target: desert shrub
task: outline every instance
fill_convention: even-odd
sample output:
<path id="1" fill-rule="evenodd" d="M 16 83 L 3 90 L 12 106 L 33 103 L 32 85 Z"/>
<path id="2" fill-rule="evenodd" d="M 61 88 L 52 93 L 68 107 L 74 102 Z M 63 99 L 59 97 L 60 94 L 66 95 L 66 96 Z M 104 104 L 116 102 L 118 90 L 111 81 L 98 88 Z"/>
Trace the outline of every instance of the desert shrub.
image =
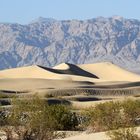
<path id="1" fill-rule="evenodd" d="M 46 102 L 45 100 L 40 99 L 37 97 L 29 99 L 13 99 L 12 102 L 12 106 L 8 111 L 8 115 L 4 115 L 5 116 L 0 118 L 1 126 L 1 130 L 2 129 L 6 132 L 7 136 L 8 139 L 11 140 L 15 139 L 12 134 L 13 132 L 17 135 L 19 140 L 50 140 L 57 137 L 59 135 L 56 135 L 56 130 L 64 130 L 73 129 L 76 127 L 77 123 L 76 115 L 72 113 L 68 107 L 63 105 L 55 105 L 49 106 Z M 7 112 L 3 110 L 4 114 Z"/>
<path id="2" fill-rule="evenodd" d="M 107 132 L 107 134 L 111 139 L 112 140 L 140 140 L 140 139 L 137 134 L 135 134 L 136 129 L 134 128 L 120 128 L 120 129 Z"/>
<path id="3" fill-rule="evenodd" d="M 75 129 L 78 124 L 78 122 L 76 114 L 71 112 L 69 108 L 69 107 L 62 105 L 53 105 L 49 107 L 49 112 L 52 118 L 54 118 L 54 119 L 57 123 L 56 122 L 57 126 L 56 124 L 55 129 L 60 130 L 71 130 Z"/>
<path id="4" fill-rule="evenodd" d="M 93 108 L 90 108 L 87 114 L 87 115 L 89 118 L 89 125 L 91 126 L 92 130 L 97 131 L 111 130 L 109 134 L 109 135 L 112 139 L 113 140 L 120 140 L 118 139 L 125 140 L 135 140 L 137 139 L 137 135 L 135 135 L 135 126 L 139 125 L 140 124 L 136 121 L 140 119 L 140 101 L 138 100 L 125 100 L 127 101 L 119 102 L 112 102 L 102 103 L 97 105 Z"/>
<path id="5" fill-rule="evenodd" d="M 7 116 L 8 112 L 4 109 L 1 107 L 0 108 L 0 127 L 1 127 L 8 123 L 7 120 Z"/>
<path id="6" fill-rule="evenodd" d="M 0 98 L 15 98 L 16 96 L 17 95 L 13 94 L 8 93 L 10 94 L 6 93 L 0 93 Z"/>
<path id="7" fill-rule="evenodd" d="M 55 96 L 52 94 L 48 94 L 48 92 L 45 96 L 45 98 L 51 98 Z"/>
<path id="8" fill-rule="evenodd" d="M 71 102 L 67 100 L 59 98 L 50 98 L 46 100 L 49 106 L 50 105 L 71 105 Z"/>
<path id="9" fill-rule="evenodd" d="M 136 121 L 140 119 L 140 100 L 129 100 L 131 99 L 124 101 L 122 104 L 124 114 L 125 120 L 125 124 L 129 124 L 127 125 L 130 126 L 134 125 L 134 126 L 138 124 L 140 124 L 140 122 Z"/>
<path id="10" fill-rule="evenodd" d="M 120 120 L 122 119 L 121 116 L 120 112 L 121 108 L 121 106 L 119 102 L 106 102 L 108 103 L 103 103 L 99 104 L 93 109 L 90 108 L 89 115 L 88 113 L 90 120 L 89 124 L 93 127 L 94 131 L 100 131 L 105 130 L 116 129 L 120 127 L 121 125 Z"/>
<path id="11" fill-rule="evenodd" d="M 36 97 L 37 98 L 27 99 L 14 99 L 12 102 L 12 107 L 10 111 L 10 114 L 7 119 L 8 119 L 8 127 L 6 128 L 9 128 L 17 134 L 19 138 L 19 140 L 24 140 L 28 139 L 33 140 L 45 140 L 52 139 L 54 136 L 54 127 L 56 122 L 50 117 L 48 112 L 47 109 L 48 107 L 44 101 Z M 5 131 L 8 132 L 10 131 Z M 9 127 L 10 126 L 12 127 Z"/>
<path id="12" fill-rule="evenodd" d="M 12 104 L 10 102 L 10 100 L 6 99 L 0 99 L 0 106 L 4 106 Z"/>

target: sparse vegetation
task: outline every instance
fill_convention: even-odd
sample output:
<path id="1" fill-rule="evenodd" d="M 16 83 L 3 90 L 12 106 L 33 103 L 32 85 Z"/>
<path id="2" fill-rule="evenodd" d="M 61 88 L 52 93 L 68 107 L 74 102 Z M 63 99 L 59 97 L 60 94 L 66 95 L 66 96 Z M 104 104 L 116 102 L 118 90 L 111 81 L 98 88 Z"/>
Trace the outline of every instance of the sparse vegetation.
<path id="1" fill-rule="evenodd" d="M 121 138 L 124 140 L 139 140 L 135 132 L 135 127 L 140 125 L 140 100 L 134 100 L 116 101 L 112 101 L 98 104 L 91 108 L 87 109 L 84 113 L 79 110 L 73 111 L 73 108 L 71 108 L 70 104 L 65 105 L 65 98 L 60 95 L 54 98 L 52 95 L 48 98 L 42 98 L 30 96 L 27 98 L 10 98 L 12 107 L 8 108 L 1 108 L 0 113 L 0 122 L 1 130 L 5 131 L 7 136 L 8 140 L 15 140 L 15 138 L 18 140 L 50 140 L 56 138 L 60 135 L 56 132 L 59 130 L 85 130 L 89 126 L 91 127 L 93 132 L 106 131 L 108 136 L 113 140 L 117 140 Z M 92 97 L 94 96 L 82 96 L 73 96 L 72 97 L 68 96 L 68 100 L 73 98 L 80 102 L 86 99 L 87 100 L 95 99 L 99 96 Z M 54 101 L 60 101 L 57 103 Z"/>
<path id="2" fill-rule="evenodd" d="M 137 134 L 135 134 L 136 129 L 132 127 L 128 128 L 122 128 L 115 130 L 114 130 L 107 132 L 108 136 L 112 139 L 110 140 L 140 140 L 140 139 Z"/>
<path id="3" fill-rule="evenodd" d="M 113 129 L 117 129 L 122 126 L 119 125 L 121 125 L 120 121 L 122 118 L 120 117 L 122 117 L 120 113 L 121 107 L 120 103 L 118 102 L 106 102 L 108 103 L 103 103 L 96 105 L 94 109 L 90 108 L 89 115 L 88 117 L 90 118 L 90 124 L 93 128 L 93 129 L 95 132 L 100 131 L 104 131 Z"/>
<path id="4" fill-rule="evenodd" d="M 13 99 L 12 102 L 12 108 L 8 109 L 7 111 L 1 109 L 1 113 L 0 122 L 1 130 L 5 130 L 6 134 L 8 140 L 14 140 L 15 138 L 13 134 L 14 134 L 18 135 L 15 137 L 19 140 L 50 140 L 58 136 L 56 133 L 56 130 L 73 130 L 78 124 L 76 116 L 74 113 L 72 113 L 68 107 L 63 105 L 55 105 L 49 106 L 46 102 L 45 100 L 42 100 L 37 97 L 36 98 L 28 99 Z"/>
<path id="5" fill-rule="evenodd" d="M 13 94 L 8 93 L 10 94 L 6 93 L 0 93 L 0 99 L 5 98 L 15 98 L 16 96 L 17 95 Z"/>
<path id="6" fill-rule="evenodd" d="M 88 114 L 89 121 L 89 125 L 92 127 L 93 131 L 105 131 L 109 130 L 110 131 L 106 133 L 111 137 L 112 140 L 120 140 L 118 139 L 125 140 L 138 140 L 138 138 L 136 134 L 135 133 L 135 127 L 139 125 L 140 125 L 139 119 L 140 117 L 140 101 L 138 100 L 127 100 L 123 102 L 113 102 L 102 103 L 97 105 L 92 109 L 91 107 L 89 110 L 87 114 Z"/>
<path id="7" fill-rule="evenodd" d="M 48 91 L 46 95 L 45 96 L 46 98 L 51 97 L 66 96 L 82 95 L 86 95 L 103 96 L 101 95 L 109 96 L 113 95 L 114 96 L 137 96 L 135 97 L 139 96 L 140 89 L 138 88 L 140 87 L 136 87 L 136 88 L 111 88 L 113 89 L 108 88 L 102 89 L 104 88 L 84 88 L 70 89 L 66 89 L 56 90 Z"/>

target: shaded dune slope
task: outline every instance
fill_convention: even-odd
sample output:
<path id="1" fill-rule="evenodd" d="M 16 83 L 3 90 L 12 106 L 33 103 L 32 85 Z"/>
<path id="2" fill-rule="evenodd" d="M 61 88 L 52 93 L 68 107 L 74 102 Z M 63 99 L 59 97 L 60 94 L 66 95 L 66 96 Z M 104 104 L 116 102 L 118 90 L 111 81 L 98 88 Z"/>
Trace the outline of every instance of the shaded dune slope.
<path id="1" fill-rule="evenodd" d="M 56 69 L 59 67 L 54 67 L 53 69 L 41 66 L 38 66 L 48 71 L 50 71 L 54 73 L 61 74 L 65 74 L 72 75 L 81 76 L 93 78 L 99 79 L 98 76 L 97 76 L 92 73 L 86 71 L 73 64 L 65 63 L 63 63 L 59 65 L 63 67 L 65 65 L 67 65 L 67 69 Z"/>
<path id="2" fill-rule="evenodd" d="M 93 82 L 97 80 L 98 82 L 98 77 L 93 74 L 89 74 L 91 73 L 85 71 L 81 69 L 76 66 L 74 68 L 74 64 L 71 69 L 65 70 L 58 70 L 50 68 L 40 66 L 36 65 L 31 66 L 23 67 L 22 67 L 10 69 L 0 71 L 0 79 L 7 78 L 28 78 L 49 79 L 57 79 L 61 80 L 78 81 L 88 81 Z"/>

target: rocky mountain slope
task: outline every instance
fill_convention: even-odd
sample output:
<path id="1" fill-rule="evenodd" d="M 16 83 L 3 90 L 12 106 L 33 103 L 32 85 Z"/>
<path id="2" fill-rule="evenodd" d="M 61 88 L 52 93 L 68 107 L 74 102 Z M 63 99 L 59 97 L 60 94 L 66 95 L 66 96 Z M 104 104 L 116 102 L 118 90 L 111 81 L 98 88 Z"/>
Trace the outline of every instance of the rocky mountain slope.
<path id="1" fill-rule="evenodd" d="M 61 21 L 53 19 L 47 19 L 41 17 L 27 25 L 14 24 L 6 23 L 0 23 L 0 69 L 15 67 L 26 65 L 39 64 L 37 65 L 52 66 L 63 62 L 67 62 L 77 64 L 90 63 L 102 61 L 110 61 L 127 69 L 131 70 L 138 71 L 140 67 L 140 21 L 133 19 L 126 19 L 118 16 L 114 16 L 109 18 L 100 17 L 92 19 L 86 20 L 67 20 Z"/>

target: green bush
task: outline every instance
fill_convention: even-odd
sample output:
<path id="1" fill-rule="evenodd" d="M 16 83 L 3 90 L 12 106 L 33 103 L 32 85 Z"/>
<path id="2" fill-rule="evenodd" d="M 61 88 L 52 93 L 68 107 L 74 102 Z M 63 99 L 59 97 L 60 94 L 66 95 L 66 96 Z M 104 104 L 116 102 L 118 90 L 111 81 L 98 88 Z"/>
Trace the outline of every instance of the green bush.
<path id="1" fill-rule="evenodd" d="M 95 132 L 96 131 L 100 131 L 111 130 L 109 134 L 109 135 L 112 139 L 113 140 L 120 140 L 118 139 L 125 140 L 137 140 L 137 136 L 135 135 L 135 131 L 134 127 L 140 124 L 140 122 L 137 122 L 137 118 L 139 121 L 140 115 L 140 101 L 138 100 L 125 100 L 127 101 L 117 102 L 110 102 L 102 103 L 97 105 L 93 108 L 90 108 L 87 114 L 87 115 L 89 119 L 89 124 Z"/>
<path id="2" fill-rule="evenodd" d="M 55 129 L 60 130 L 71 130 L 75 129 L 78 124 L 78 122 L 76 114 L 71 112 L 69 108 L 69 107 L 62 105 L 51 105 L 53 106 L 49 106 L 48 110 L 52 118 L 55 118 L 53 119 L 57 122 L 56 123 Z"/>
<path id="3" fill-rule="evenodd" d="M 93 109 L 90 108 L 89 115 L 88 113 L 90 120 L 89 124 L 93 127 L 94 131 L 101 131 L 115 129 L 119 128 L 121 125 L 120 121 L 122 118 L 120 117 L 122 117 L 120 113 L 121 107 L 120 103 L 118 102 L 106 102 L 108 103 L 103 103 L 99 104 Z"/>
<path id="4" fill-rule="evenodd" d="M 55 105 L 49 106 L 46 102 L 45 100 L 40 99 L 37 97 L 29 99 L 13 99 L 12 102 L 12 107 L 8 110 L 8 115 L 4 115 L 4 117 L 1 117 L 0 121 L 1 129 L 5 129 L 4 130 L 7 134 L 7 138 L 9 138 L 9 140 L 13 140 L 14 139 L 12 135 L 13 132 L 17 134 L 19 138 L 19 140 L 28 140 L 26 139 L 35 140 L 50 140 L 54 138 L 56 138 L 56 130 L 66 130 L 75 129 L 75 128 L 78 124 L 76 115 L 72 113 L 68 107 L 63 105 Z M 3 113 L 5 113 L 5 110 L 3 110 Z"/>
<path id="5" fill-rule="evenodd" d="M 124 113 L 125 120 L 125 124 L 128 124 L 128 126 L 137 125 L 136 119 L 140 118 L 140 100 L 134 100 L 136 101 L 132 100 L 127 100 L 123 102 L 122 101 L 122 105 Z"/>

